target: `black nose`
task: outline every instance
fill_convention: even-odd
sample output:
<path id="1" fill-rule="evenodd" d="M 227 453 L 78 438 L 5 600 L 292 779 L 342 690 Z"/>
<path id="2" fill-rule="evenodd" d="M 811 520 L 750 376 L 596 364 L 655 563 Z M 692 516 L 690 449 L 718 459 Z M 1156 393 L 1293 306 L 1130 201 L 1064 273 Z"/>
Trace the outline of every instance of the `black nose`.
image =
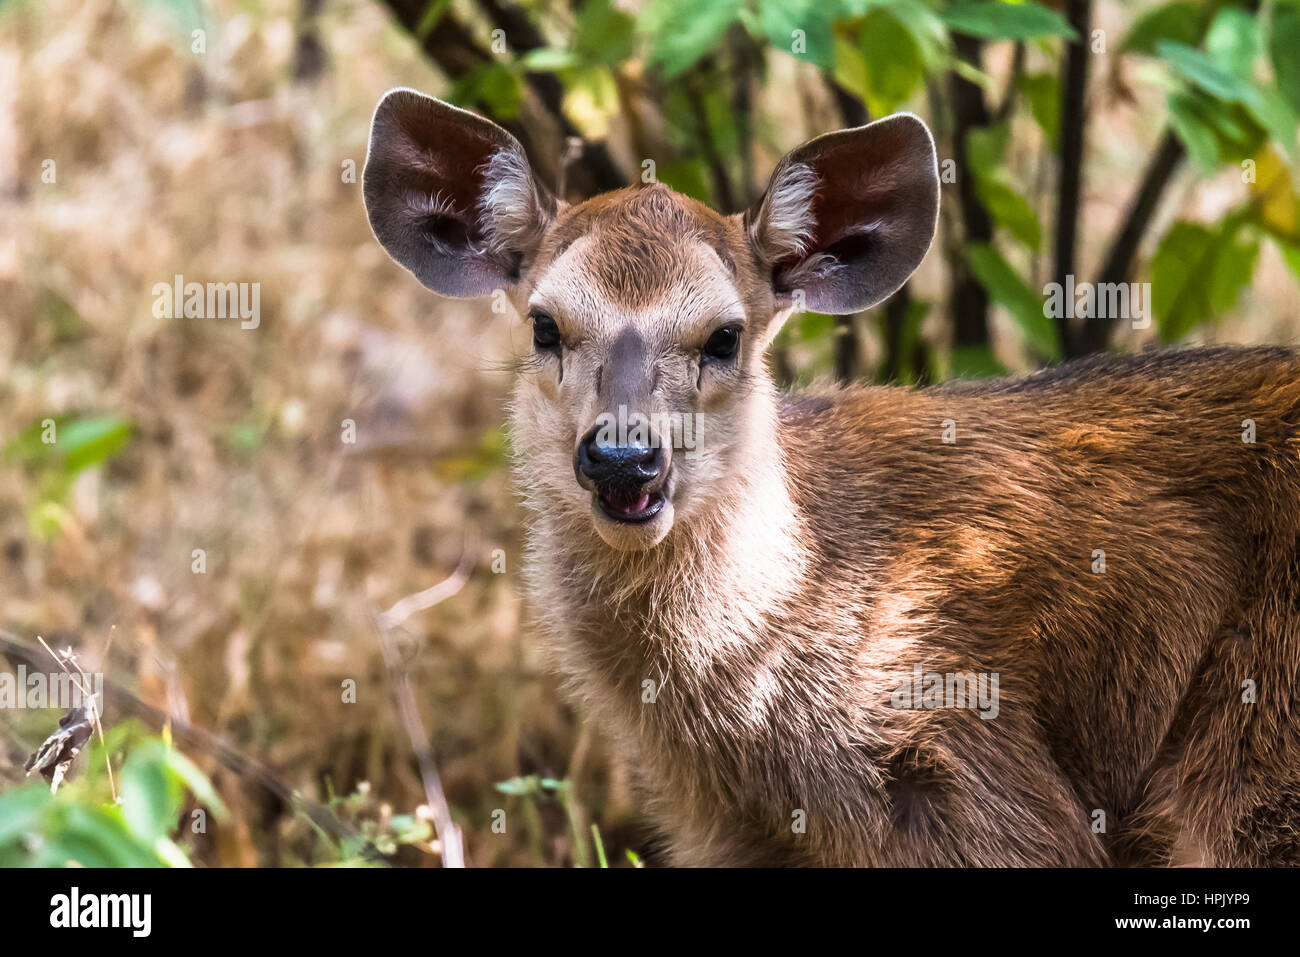
<path id="1" fill-rule="evenodd" d="M 603 492 L 615 491 L 629 493 L 637 492 L 660 476 L 664 458 L 661 447 L 657 441 L 648 446 L 636 443 L 614 444 L 601 444 L 598 440 L 600 430 L 598 426 L 584 435 L 578 446 L 575 463 L 579 471 Z"/>

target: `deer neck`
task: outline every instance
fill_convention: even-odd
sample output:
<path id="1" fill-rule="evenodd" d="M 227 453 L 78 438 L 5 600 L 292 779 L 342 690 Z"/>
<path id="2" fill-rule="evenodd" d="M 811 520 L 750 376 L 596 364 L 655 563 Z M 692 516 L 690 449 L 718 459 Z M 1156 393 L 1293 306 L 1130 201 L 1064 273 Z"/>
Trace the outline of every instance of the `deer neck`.
<path id="1" fill-rule="evenodd" d="M 803 585 L 809 555 L 804 520 L 792 499 L 778 432 L 776 388 L 765 380 L 756 385 L 743 427 L 744 462 L 723 490 L 710 490 L 707 503 L 686 513 L 662 543 L 646 552 L 625 553 L 612 550 L 592 531 L 583 534 L 572 525 L 551 528 L 545 512 L 537 516 L 531 550 L 530 581 L 535 609 L 561 648 L 555 663 L 565 672 L 629 690 L 652 680 L 657 688 L 682 681 L 696 686 L 734 657 L 751 657 L 771 620 L 795 599 Z"/>

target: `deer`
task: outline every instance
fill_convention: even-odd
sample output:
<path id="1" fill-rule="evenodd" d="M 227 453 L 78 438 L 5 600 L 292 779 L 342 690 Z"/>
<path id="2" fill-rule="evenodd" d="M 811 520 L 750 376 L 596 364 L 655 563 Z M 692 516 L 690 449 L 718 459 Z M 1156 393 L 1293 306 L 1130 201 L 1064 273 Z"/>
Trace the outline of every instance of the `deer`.
<path id="1" fill-rule="evenodd" d="M 525 516 L 526 600 L 562 689 L 607 740 L 671 866 L 1243 866 L 1300 864 L 1300 358 L 1283 347 L 1208 347 L 1086 357 L 1028 375 L 926 385 L 826 385 L 789 393 L 776 387 L 765 354 L 793 311 L 852 315 L 888 299 L 923 261 L 936 232 L 941 191 L 934 140 L 922 119 L 904 112 L 813 138 L 784 155 L 752 208 L 729 216 L 653 181 L 568 204 L 539 180 L 518 140 L 492 121 L 407 88 L 387 92 L 373 114 L 362 192 L 371 230 L 386 252 L 430 291 L 453 299 L 505 295 L 531 339 L 511 393 L 509 428 Z"/>

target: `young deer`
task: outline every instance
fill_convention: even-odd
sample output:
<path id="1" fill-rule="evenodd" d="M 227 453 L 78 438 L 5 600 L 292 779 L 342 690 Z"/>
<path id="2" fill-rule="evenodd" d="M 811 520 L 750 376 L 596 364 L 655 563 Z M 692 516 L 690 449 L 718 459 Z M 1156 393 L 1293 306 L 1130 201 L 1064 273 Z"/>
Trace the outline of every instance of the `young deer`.
<path id="1" fill-rule="evenodd" d="M 854 387 L 795 397 L 778 392 L 764 366 L 764 351 L 794 308 L 845 315 L 875 304 L 897 290 L 924 256 L 935 232 L 939 189 L 934 142 L 922 121 L 906 114 L 815 138 L 781 160 L 761 201 L 745 215 L 725 217 L 659 184 L 638 186 L 567 206 L 536 181 L 520 145 L 496 124 L 409 90 L 392 91 L 376 109 L 363 185 L 369 220 L 384 249 L 434 292 L 460 298 L 504 290 L 531 325 L 533 349 L 514 391 L 512 432 L 531 521 L 527 580 L 555 667 L 627 764 L 675 863 L 881 865 L 1297 864 L 1300 853 L 1300 359 L 1284 349 L 1219 349 L 1086 359 L 1028 377 L 918 389 Z M 616 419 L 649 427 L 612 430 Z"/>

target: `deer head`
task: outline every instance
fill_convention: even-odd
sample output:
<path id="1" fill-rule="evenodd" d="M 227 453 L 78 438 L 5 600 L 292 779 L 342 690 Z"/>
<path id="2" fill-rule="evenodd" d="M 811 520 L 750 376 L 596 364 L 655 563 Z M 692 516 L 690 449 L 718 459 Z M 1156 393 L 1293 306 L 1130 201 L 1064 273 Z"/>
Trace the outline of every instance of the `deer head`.
<path id="1" fill-rule="evenodd" d="M 921 261 L 935 233 L 939 188 L 934 144 L 925 123 L 911 114 L 897 114 L 861 127 L 829 133 L 799 146 L 778 163 L 764 196 L 746 213 L 726 217 L 660 184 L 639 185 L 568 206 L 537 180 L 518 141 L 486 119 L 404 88 L 385 95 L 374 115 L 362 190 L 371 226 L 387 252 L 432 291 L 451 297 L 476 297 L 502 291 L 532 329 L 532 347 L 515 394 L 514 435 L 536 506 L 593 529 L 607 545 L 620 550 L 650 549 L 698 517 L 760 506 L 744 496 L 751 474 L 777 458 L 773 390 L 763 356 L 787 316 L 797 309 L 847 315 L 878 303 L 898 289 Z"/>

